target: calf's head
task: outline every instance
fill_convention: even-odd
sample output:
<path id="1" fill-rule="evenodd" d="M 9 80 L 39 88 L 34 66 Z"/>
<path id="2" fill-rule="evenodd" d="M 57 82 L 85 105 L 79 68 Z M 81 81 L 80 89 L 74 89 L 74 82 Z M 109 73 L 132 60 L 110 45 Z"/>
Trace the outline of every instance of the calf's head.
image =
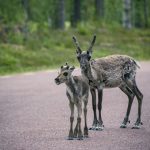
<path id="1" fill-rule="evenodd" d="M 70 66 L 66 63 L 65 65 L 61 66 L 60 71 L 60 72 L 56 78 L 55 79 L 55 83 L 58 85 L 62 83 L 64 83 L 69 79 L 72 74 L 72 73 L 75 68 L 74 66 Z"/>

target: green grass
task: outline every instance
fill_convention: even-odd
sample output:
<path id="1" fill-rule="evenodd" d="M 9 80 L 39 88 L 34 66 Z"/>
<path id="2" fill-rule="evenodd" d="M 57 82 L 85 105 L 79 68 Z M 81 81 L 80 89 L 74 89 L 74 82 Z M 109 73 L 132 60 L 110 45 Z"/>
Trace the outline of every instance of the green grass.
<path id="1" fill-rule="evenodd" d="M 93 34 L 97 34 L 97 39 L 95 44 L 93 48 L 93 58 L 100 57 L 112 54 L 124 54 L 129 55 L 133 57 L 138 60 L 150 60 L 150 29 L 136 29 L 126 30 L 121 27 L 111 26 L 107 26 L 104 24 L 90 24 L 80 23 L 76 29 L 69 28 L 63 31 L 57 30 L 51 30 L 44 27 L 44 29 L 40 28 L 41 29 L 35 28 L 34 31 L 31 25 L 30 33 L 26 42 L 23 41 L 23 36 L 20 32 L 15 34 L 13 33 L 7 35 L 8 42 L 6 43 L 0 42 L 0 75 L 16 73 L 47 69 L 56 68 L 68 61 L 71 64 L 78 65 L 76 58 L 74 42 L 73 44 L 72 39 L 73 35 L 77 36 L 79 42 L 82 49 L 86 51 L 89 46 L 89 43 L 92 38 Z"/>

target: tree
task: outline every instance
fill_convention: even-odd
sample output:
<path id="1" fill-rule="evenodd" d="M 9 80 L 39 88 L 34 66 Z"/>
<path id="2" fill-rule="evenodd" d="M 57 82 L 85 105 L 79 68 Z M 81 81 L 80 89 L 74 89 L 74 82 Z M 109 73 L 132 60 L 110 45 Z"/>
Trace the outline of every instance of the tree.
<path id="1" fill-rule="evenodd" d="M 81 17 L 81 4 L 80 0 L 73 0 L 73 8 L 71 16 L 71 25 L 74 27 L 76 27 L 77 23 L 80 21 Z"/>
<path id="2" fill-rule="evenodd" d="M 150 26 L 148 24 L 148 4 L 147 0 L 144 0 L 144 19 L 145 23 L 144 21 L 144 26 L 146 27 Z"/>
<path id="3" fill-rule="evenodd" d="M 32 17 L 31 14 L 30 3 L 29 5 L 29 0 L 22 0 L 22 5 L 24 9 L 27 21 L 28 19 L 29 21 Z"/>
<path id="4" fill-rule="evenodd" d="M 24 37 L 24 41 L 26 41 L 28 37 L 28 21 L 31 20 L 31 14 L 30 5 L 28 0 L 22 0 L 21 3 L 22 1 L 22 5 L 25 13 L 25 17 L 23 29 Z"/>
<path id="5" fill-rule="evenodd" d="M 149 19 L 148 20 L 149 13 L 148 15 L 148 10 L 150 3 L 149 1 L 145 0 L 134 0 L 134 10 L 135 8 L 134 13 L 134 23 L 135 27 L 141 28 L 142 27 L 148 27 L 148 21 Z"/>
<path id="6" fill-rule="evenodd" d="M 104 16 L 104 0 L 95 0 L 95 12 L 96 18 L 103 18 Z"/>
<path id="7" fill-rule="evenodd" d="M 131 28 L 132 27 L 131 20 L 131 0 L 123 0 L 123 27 L 127 28 Z"/>
<path id="8" fill-rule="evenodd" d="M 8 0 L 2 1 L 4 0 L 0 0 L 0 20 L 7 24 L 7 22 L 9 26 L 10 24 L 10 23 L 14 22 L 21 21 L 23 17 L 23 12 L 20 0 L 11 0 L 13 1 Z"/>
<path id="9" fill-rule="evenodd" d="M 60 29 L 64 29 L 65 17 L 65 5 L 64 0 L 59 0 L 55 1 L 54 9 L 54 13 L 52 17 L 52 23 L 54 28 Z"/>

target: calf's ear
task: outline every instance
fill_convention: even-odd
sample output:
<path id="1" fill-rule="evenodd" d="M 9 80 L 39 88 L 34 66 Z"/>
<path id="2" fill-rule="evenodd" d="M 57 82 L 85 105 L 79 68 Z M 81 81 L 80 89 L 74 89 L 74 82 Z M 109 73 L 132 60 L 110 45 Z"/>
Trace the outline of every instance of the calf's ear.
<path id="1" fill-rule="evenodd" d="M 72 71 L 76 68 L 73 66 L 71 66 L 70 69 Z"/>

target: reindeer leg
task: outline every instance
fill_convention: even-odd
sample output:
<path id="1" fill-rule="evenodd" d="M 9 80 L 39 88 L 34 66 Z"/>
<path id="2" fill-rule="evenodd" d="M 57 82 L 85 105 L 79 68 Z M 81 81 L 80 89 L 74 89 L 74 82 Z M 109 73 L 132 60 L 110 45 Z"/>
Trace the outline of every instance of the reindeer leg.
<path id="1" fill-rule="evenodd" d="M 121 128 L 126 128 L 127 127 L 127 123 L 130 123 L 129 118 L 129 116 L 132 104 L 135 94 L 126 86 L 123 86 L 119 88 L 128 96 L 128 105 L 126 114 L 124 119 L 120 127 Z"/>
<path id="2" fill-rule="evenodd" d="M 82 102 L 78 102 L 77 106 L 78 114 L 77 122 L 78 124 L 78 130 L 79 128 L 78 133 L 78 140 L 83 140 L 83 136 L 81 128 L 81 121 L 82 107 Z"/>
<path id="3" fill-rule="evenodd" d="M 98 89 L 98 105 L 99 115 L 99 119 L 96 130 L 100 130 L 100 131 L 104 129 L 104 127 L 101 114 L 102 107 L 102 103 L 103 91 L 102 89 Z"/>
<path id="4" fill-rule="evenodd" d="M 90 88 L 90 90 L 92 97 L 92 103 L 94 116 L 93 123 L 91 128 L 88 129 L 90 130 L 96 130 L 97 124 L 98 123 L 96 111 L 96 92 L 94 88 Z"/>
<path id="5" fill-rule="evenodd" d="M 70 129 L 69 133 L 68 140 L 73 140 L 74 136 L 73 132 L 73 128 L 74 114 L 74 105 L 71 101 L 69 105 L 70 107 L 71 112 L 70 121 Z"/>
<path id="6" fill-rule="evenodd" d="M 85 100 L 84 103 L 84 119 L 85 123 L 84 132 L 84 137 L 87 138 L 88 138 L 88 134 L 87 121 L 87 100 Z"/>
<path id="7" fill-rule="evenodd" d="M 78 129 L 79 131 L 78 126 L 78 120 L 75 128 L 74 131 L 74 138 L 77 138 L 78 134 Z"/>
<path id="8" fill-rule="evenodd" d="M 138 102 L 138 117 L 134 125 L 133 129 L 138 129 L 142 127 L 140 126 L 144 123 L 141 122 L 141 109 L 142 105 L 143 95 L 138 88 L 136 84 L 136 81 L 134 84 L 134 91 L 136 95 Z"/>
<path id="9" fill-rule="evenodd" d="M 126 82 L 129 88 L 132 89 L 133 93 L 136 95 L 138 102 L 138 116 L 133 128 L 134 129 L 140 129 L 142 124 L 141 119 L 141 109 L 142 105 L 143 95 L 138 88 L 136 84 L 136 83 L 135 79 L 131 80 L 127 79 L 126 81 L 128 82 Z"/>

